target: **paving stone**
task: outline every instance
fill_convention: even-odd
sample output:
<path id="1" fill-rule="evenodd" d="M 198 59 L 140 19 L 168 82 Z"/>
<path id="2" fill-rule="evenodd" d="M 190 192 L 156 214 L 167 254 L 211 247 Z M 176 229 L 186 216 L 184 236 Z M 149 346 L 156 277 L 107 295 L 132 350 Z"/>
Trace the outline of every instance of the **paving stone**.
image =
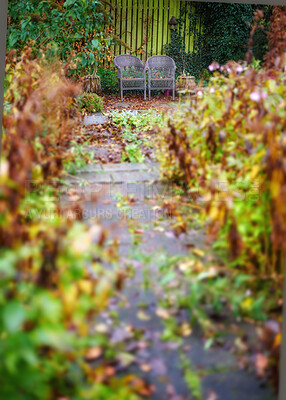
<path id="1" fill-rule="evenodd" d="M 103 165 L 98 163 L 99 164 L 90 164 L 86 165 L 83 169 L 79 169 L 77 172 L 78 174 L 81 173 L 92 172 L 103 171 Z"/>
<path id="2" fill-rule="evenodd" d="M 125 171 L 146 171 L 151 170 L 155 168 L 157 168 L 157 163 L 148 164 L 144 163 L 132 163 L 124 162 L 122 163 L 118 163 L 110 164 L 112 163 L 104 164 L 102 166 L 103 170 L 106 171 L 112 171 L 116 172 Z"/>
<path id="3" fill-rule="evenodd" d="M 106 117 L 103 113 L 99 112 L 89 116 L 85 116 L 84 121 L 84 125 L 89 126 L 87 125 L 92 125 L 97 124 L 95 125 L 104 124 L 108 122 L 108 117 Z"/>
<path id="4" fill-rule="evenodd" d="M 159 173 L 154 171 L 150 172 L 137 172 L 132 171 L 128 172 L 123 171 L 121 172 L 112 172 L 112 174 L 111 174 L 113 182 L 131 182 L 129 183 L 135 182 L 133 183 L 140 182 L 146 182 L 158 179 L 159 177 Z"/>
<path id="5" fill-rule="evenodd" d="M 125 108 L 130 107 L 130 103 L 124 102 L 125 101 L 121 101 L 119 102 L 114 104 L 114 107 L 119 108 Z"/>

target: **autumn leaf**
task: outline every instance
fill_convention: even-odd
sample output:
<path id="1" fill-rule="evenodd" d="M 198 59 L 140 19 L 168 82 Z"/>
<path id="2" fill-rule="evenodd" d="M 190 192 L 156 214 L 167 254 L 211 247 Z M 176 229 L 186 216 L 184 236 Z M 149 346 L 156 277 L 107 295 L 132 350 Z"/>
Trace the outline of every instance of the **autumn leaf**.
<path id="1" fill-rule="evenodd" d="M 99 347 L 93 347 L 87 351 L 85 355 L 85 359 L 88 361 L 92 361 L 99 358 L 102 354 L 102 349 Z"/>
<path id="2" fill-rule="evenodd" d="M 162 308 L 158 308 L 156 311 L 156 315 L 163 319 L 168 319 L 170 318 L 170 314 L 168 310 Z"/>
<path id="3" fill-rule="evenodd" d="M 137 314 L 137 316 L 140 320 L 147 321 L 151 319 L 151 317 L 143 311 L 141 309 Z"/>

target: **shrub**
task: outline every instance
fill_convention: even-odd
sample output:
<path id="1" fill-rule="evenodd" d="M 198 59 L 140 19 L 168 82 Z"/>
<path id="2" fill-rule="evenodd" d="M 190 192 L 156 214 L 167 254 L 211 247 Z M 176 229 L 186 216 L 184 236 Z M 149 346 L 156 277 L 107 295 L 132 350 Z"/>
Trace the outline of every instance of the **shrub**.
<path id="1" fill-rule="evenodd" d="M 59 56 L 62 62 L 66 63 L 68 59 L 72 58 L 74 62 L 63 67 L 67 67 L 69 73 L 75 77 L 79 77 L 87 74 L 94 70 L 100 61 L 109 56 L 109 49 L 114 40 L 109 34 L 108 29 L 103 29 L 111 23 L 110 18 L 105 9 L 103 4 L 99 2 L 91 0 L 79 1 L 72 0 L 60 1 L 48 1 L 36 2 L 32 0 L 9 1 L 8 10 L 7 47 L 8 50 L 15 49 L 19 55 L 25 46 L 29 45 L 33 50 L 34 54 L 38 55 L 39 50 L 45 48 L 46 57 Z"/>
<path id="2" fill-rule="evenodd" d="M 115 279 L 102 267 L 103 260 L 113 261 L 112 252 L 104 248 L 104 232 L 99 224 L 89 228 L 81 222 L 82 210 L 75 201 L 64 207 L 58 202 L 57 177 L 61 176 L 63 160 L 70 156 L 69 143 L 78 131 L 77 119 L 67 118 L 79 88 L 57 74 L 62 65 L 54 65 L 47 69 L 42 61 L 32 59 L 28 49 L 17 63 L 8 58 L 6 76 L 9 83 L 5 96 L 6 104 L 3 120 L 4 129 L 3 156 L 1 163 L 0 190 L 0 289 L 0 329 L 1 335 L 0 358 L 0 399 L 27 400 L 46 400 L 62 398 L 77 399 L 137 399 L 136 395 L 131 395 L 129 386 L 113 376 L 112 383 L 104 371 L 109 362 L 104 359 L 105 350 L 113 351 L 108 344 L 108 336 L 101 333 L 91 332 L 91 326 L 99 314 L 105 307 L 114 290 Z M 89 350 L 94 349 L 102 358 L 93 369 L 87 360 L 93 357 Z"/>
<path id="3" fill-rule="evenodd" d="M 223 64 L 230 60 L 237 61 L 243 59 L 247 50 L 247 43 L 250 31 L 250 23 L 252 18 L 253 10 L 257 10 L 262 9 L 265 17 L 261 19 L 259 27 L 256 31 L 253 40 L 253 52 L 255 57 L 261 61 L 266 51 L 266 35 L 265 30 L 268 26 L 272 10 L 271 6 L 254 6 L 243 4 L 233 4 L 198 2 L 196 3 L 186 2 L 180 9 L 180 14 L 177 29 L 171 32 L 171 40 L 165 47 L 166 54 L 173 58 L 177 66 L 176 74 L 180 75 L 184 71 L 196 77 L 206 79 L 201 75 L 211 62 L 216 61 Z M 192 35 L 193 47 L 191 52 L 186 52 L 185 38 Z M 189 31 L 185 30 L 185 25 L 188 18 L 190 23 Z"/>
<path id="4" fill-rule="evenodd" d="M 79 109 L 79 110 L 91 113 L 92 112 L 98 112 L 102 111 L 103 107 L 103 101 L 101 97 L 94 93 L 90 93 L 84 92 L 84 93 L 77 97 L 77 102 Z"/>
<path id="5" fill-rule="evenodd" d="M 281 134 L 285 129 L 286 114 L 284 105 L 285 91 L 285 72 L 276 72 L 275 80 L 265 71 L 258 71 L 250 67 L 244 73 L 240 74 L 242 67 L 229 63 L 224 69 L 230 71 L 230 75 L 226 76 L 216 73 L 205 92 L 197 101 L 194 110 L 187 105 L 184 110 L 174 115 L 168 126 L 160 135 L 160 155 L 164 174 L 186 185 L 187 189 L 195 201 L 197 197 L 206 200 L 201 217 L 208 227 L 210 240 L 216 240 L 214 246 L 227 263 L 251 271 L 259 270 L 263 273 L 282 272 L 286 232 L 286 222 L 282 199 L 286 186 L 285 172 L 283 168 L 283 138 Z"/>
<path id="6" fill-rule="evenodd" d="M 118 86 L 118 74 L 116 68 L 111 66 L 112 67 L 106 68 L 98 68 L 97 74 L 100 76 L 101 80 L 101 86 L 103 93 L 110 94 L 117 94 L 119 89 Z"/>

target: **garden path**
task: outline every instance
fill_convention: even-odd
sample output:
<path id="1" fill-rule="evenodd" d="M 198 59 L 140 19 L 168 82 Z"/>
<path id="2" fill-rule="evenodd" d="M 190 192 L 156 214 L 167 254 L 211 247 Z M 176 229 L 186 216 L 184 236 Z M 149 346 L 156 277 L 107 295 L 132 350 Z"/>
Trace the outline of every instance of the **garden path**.
<path id="1" fill-rule="evenodd" d="M 239 342 L 241 348 L 247 342 L 247 347 L 251 348 L 257 340 L 254 325 L 240 323 L 228 317 L 221 321 L 216 321 L 225 333 L 211 348 L 207 349 L 207 341 L 199 327 L 190 328 L 187 322 L 191 316 L 183 309 L 167 309 L 161 306 L 167 290 L 172 293 L 172 286 L 181 285 L 181 289 L 188 297 L 188 291 L 193 289 L 185 286 L 179 272 L 169 280 L 163 267 L 171 260 L 189 254 L 192 248 L 204 249 L 204 231 L 196 227 L 180 234 L 174 234 L 173 226 L 175 219 L 162 205 L 164 200 L 168 201 L 172 195 L 170 187 L 159 181 L 158 163 L 107 163 L 90 165 L 84 170 L 79 170 L 74 178 L 69 179 L 69 183 L 75 188 L 85 192 L 85 199 L 82 204 L 86 222 L 89 226 L 99 220 L 109 234 L 108 240 L 118 244 L 119 259 L 118 264 L 127 276 L 124 286 L 119 295 L 113 298 L 107 310 L 101 317 L 101 322 L 107 325 L 111 341 L 119 350 L 117 372 L 123 374 L 135 373 L 142 377 L 148 384 L 147 394 L 151 400 L 187 400 L 196 399 L 195 394 L 201 382 L 203 400 L 274 400 L 275 397 L 270 387 L 256 378 L 254 373 L 243 367 L 235 351 Z M 102 123 L 103 115 L 98 115 L 86 120 L 86 125 L 90 121 L 94 129 L 96 123 Z M 178 342 L 170 332 L 176 329 L 180 331 Z M 78 187 L 79 180 L 84 181 L 89 185 Z M 172 326 L 175 317 L 176 327 Z M 109 264 L 106 268 L 115 268 Z M 191 396 L 190 386 L 194 391 Z M 187 360 L 189 367 L 184 366 Z M 95 193 L 97 201 L 93 201 Z"/>

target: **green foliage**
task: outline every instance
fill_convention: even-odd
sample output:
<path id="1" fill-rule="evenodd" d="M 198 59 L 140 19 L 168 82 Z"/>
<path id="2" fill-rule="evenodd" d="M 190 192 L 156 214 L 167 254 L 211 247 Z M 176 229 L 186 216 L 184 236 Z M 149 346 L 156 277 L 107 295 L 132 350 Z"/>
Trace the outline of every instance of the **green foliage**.
<path id="1" fill-rule="evenodd" d="M 125 147 L 125 150 L 122 156 L 122 161 L 126 161 L 127 160 L 132 163 L 140 163 L 144 162 L 145 157 L 144 156 L 142 153 L 138 144 L 130 144 Z"/>
<path id="2" fill-rule="evenodd" d="M 71 56 L 74 61 L 70 66 L 70 73 L 74 75 L 86 75 L 86 70 L 93 71 L 98 62 L 103 59 L 106 49 L 110 47 L 112 40 L 103 29 L 103 22 L 108 23 L 103 12 L 103 7 L 99 1 L 89 0 L 67 0 L 62 4 L 47 0 L 38 2 L 31 0 L 22 0 L 18 1 L 9 1 L 8 10 L 7 50 L 15 49 L 19 55 L 27 43 L 32 48 L 35 55 L 38 54 L 39 49 L 44 49 L 47 57 L 59 56 L 65 63 Z"/>
<path id="3" fill-rule="evenodd" d="M 71 142 L 72 147 L 70 149 L 71 157 L 65 160 L 63 163 L 65 171 L 66 171 L 74 176 L 79 169 L 83 170 L 87 165 L 87 160 L 92 160 L 94 156 L 94 152 L 89 152 L 84 149 L 85 145 L 80 145 L 75 142 Z"/>
<path id="4" fill-rule="evenodd" d="M 190 361 L 185 355 L 182 351 L 180 356 L 181 360 L 182 368 L 184 372 L 184 377 L 186 382 L 188 386 L 191 391 L 193 397 L 197 400 L 202 400 L 202 396 L 201 381 L 200 377 L 197 371 L 196 372 Z"/>
<path id="5" fill-rule="evenodd" d="M 269 25 L 271 10 L 270 5 L 265 7 L 240 4 L 212 3 L 197 3 L 193 4 L 185 4 L 181 6 L 177 29 L 171 32 L 171 42 L 165 46 L 166 54 L 175 60 L 177 67 L 176 74 L 188 73 L 198 78 L 207 79 L 202 74 L 214 60 L 223 65 L 230 60 L 238 61 L 244 59 L 248 47 L 248 43 L 253 12 L 256 8 L 263 9 L 265 15 L 260 24 L 263 28 L 257 30 L 254 36 L 253 51 L 254 55 L 257 59 L 262 60 L 266 50 L 267 41 L 266 36 L 266 29 Z M 193 52 L 186 52 L 185 47 L 185 38 L 190 35 L 193 37 Z M 185 32 L 184 26 L 187 17 L 190 22 L 190 28 L 189 32 Z"/>
<path id="6" fill-rule="evenodd" d="M 112 118 L 114 123 L 122 127 L 122 138 L 125 144 L 126 144 L 122 156 L 122 161 L 126 161 L 138 163 L 144 162 L 145 158 L 141 151 L 140 146 L 152 147 L 152 143 L 144 137 L 138 138 L 139 134 L 142 134 L 142 131 L 146 132 L 153 129 L 155 125 L 161 126 L 163 122 L 162 114 L 151 112 L 117 112 L 113 113 Z"/>
<path id="7" fill-rule="evenodd" d="M 98 68 L 97 73 L 100 76 L 101 80 L 101 86 L 103 93 L 112 94 L 117 94 L 118 92 L 118 75 L 117 71 L 114 67 L 110 67 L 108 68 Z"/>
<path id="8" fill-rule="evenodd" d="M 152 129 L 155 125 L 162 126 L 163 119 L 161 113 L 151 112 L 138 112 L 134 111 L 132 112 L 127 111 L 123 112 L 117 112 L 113 113 L 112 118 L 115 123 L 120 125 L 126 129 L 131 128 L 129 129 L 136 128 L 137 130 L 144 129 L 145 131 Z"/>
<path id="9" fill-rule="evenodd" d="M 251 5 L 243 4 L 206 3 L 205 3 L 204 11 L 203 34 L 202 43 L 203 41 L 203 48 L 200 52 L 204 55 L 205 63 L 210 64 L 213 60 L 223 64 L 230 60 L 238 61 L 244 59 L 248 46 L 248 42 L 253 13 L 253 9 Z"/>
<path id="10" fill-rule="evenodd" d="M 56 64 L 47 68 L 43 60 L 34 60 L 29 50 L 25 50 L 18 64 L 7 60 L 6 75 L 10 84 L 5 95 L 6 105 L 3 120 L 4 130 L 3 153 L 1 161 L 0 194 L 1 213 L 0 222 L 0 329 L 1 335 L 0 358 L 0 399 L 29 400 L 46 400 L 62 398 L 77 399 L 106 399 L 139 400 L 125 378 L 110 377 L 104 372 L 111 359 L 106 356 L 117 352 L 109 343 L 108 334 L 90 330 L 101 311 L 105 310 L 109 300 L 115 289 L 116 275 L 102 266 L 104 262 L 114 263 L 114 255 L 102 241 L 104 235 L 102 227 L 96 224 L 89 228 L 81 222 L 81 209 L 74 200 L 63 205 L 59 201 L 58 181 L 61 176 L 63 160 L 74 156 L 69 148 L 75 134 L 79 132 L 78 118 L 69 118 L 70 113 L 74 113 L 73 105 L 80 88 L 58 75 L 63 65 Z M 88 355 L 91 349 L 97 350 L 97 365 L 92 367 Z M 99 383 L 95 377 L 101 376 Z"/>
<path id="11" fill-rule="evenodd" d="M 79 110 L 90 113 L 98 112 L 102 111 L 103 107 L 103 101 L 101 97 L 94 93 L 89 93 L 85 92 L 76 98 L 76 100 Z"/>
<path id="12" fill-rule="evenodd" d="M 164 175 L 186 186 L 190 197 L 194 202 L 198 198 L 202 200 L 201 224 L 207 224 L 210 240 L 214 241 L 214 249 L 227 264 L 249 271 L 259 271 L 263 273 L 281 272 L 283 268 L 283 255 L 285 244 L 286 223 L 282 211 L 282 194 L 285 183 L 278 166 L 283 158 L 281 151 L 281 134 L 285 125 L 285 73 L 277 71 L 275 80 L 266 72 L 250 68 L 240 75 L 241 68 L 236 64 L 229 63 L 226 68 L 230 71 L 230 76 L 223 76 L 217 73 L 210 81 L 209 86 L 198 100 L 191 113 L 189 106 L 174 115 L 167 128 L 163 129 L 160 134 L 160 159 Z M 271 124 L 271 134 L 266 127 Z M 274 154 L 269 159 L 268 154 Z"/>

